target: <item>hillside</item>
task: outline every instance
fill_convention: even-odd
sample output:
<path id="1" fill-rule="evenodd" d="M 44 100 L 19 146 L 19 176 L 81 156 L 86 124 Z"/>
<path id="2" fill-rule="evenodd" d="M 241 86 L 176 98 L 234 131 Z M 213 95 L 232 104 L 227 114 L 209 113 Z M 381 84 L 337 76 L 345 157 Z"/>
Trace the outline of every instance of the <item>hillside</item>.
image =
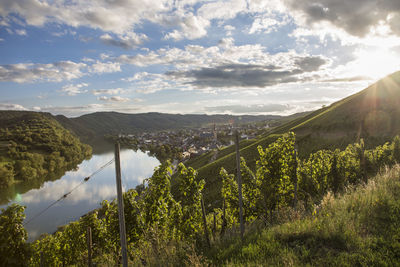
<path id="1" fill-rule="evenodd" d="M 239 116 L 227 115 L 203 115 L 188 114 L 184 115 L 180 114 L 151 113 L 129 114 L 114 112 L 97 112 L 88 114 L 75 118 L 67 118 L 63 116 L 56 116 L 56 118 L 64 127 L 73 131 L 79 136 L 84 138 L 88 136 L 103 136 L 107 134 L 132 133 L 146 131 L 156 131 L 172 129 L 179 129 L 191 127 L 200 127 L 215 123 L 227 123 L 231 122 L 238 123 L 248 123 L 269 120 L 278 120 L 283 116 L 265 115 L 252 116 L 250 115 Z"/>
<path id="2" fill-rule="evenodd" d="M 9 186 L 17 181 L 30 182 L 40 180 L 39 185 L 47 179 L 53 174 L 60 171 L 72 168 L 86 157 L 91 156 L 91 148 L 87 145 L 81 143 L 77 137 L 63 127 L 53 118 L 51 114 L 25 111 L 0 111 L 0 188 Z"/>
<path id="3" fill-rule="evenodd" d="M 396 266 L 400 264 L 399 238 L 400 230 L 398 226 L 400 222 L 400 216 L 398 211 L 400 207 L 400 201 L 398 197 L 400 193 L 400 166 L 395 166 L 391 171 L 373 178 L 366 186 L 360 186 L 354 190 L 349 190 L 344 195 L 335 198 L 331 193 L 325 196 L 320 206 L 311 214 L 293 210 L 282 217 L 285 223 L 266 228 L 261 223 L 250 226 L 242 243 L 237 235 L 221 240 L 216 247 L 206 254 L 213 263 L 218 266 L 339 266 Z"/>
<path id="4" fill-rule="evenodd" d="M 289 129 L 282 127 L 279 132 L 282 133 L 287 130 L 293 130 L 300 138 L 300 144 L 305 143 L 312 143 L 313 149 L 317 150 L 324 146 L 336 147 L 339 144 L 344 144 L 355 141 L 360 138 L 364 138 L 367 146 L 371 147 L 384 142 L 400 132 L 400 120 L 398 119 L 400 115 L 400 72 L 397 72 L 382 79 L 358 93 L 332 104 L 331 106 L 320 110 L 310 118 L 304 119 Z"/>
<path id="5" fill-rule="evenodd" d="M 276 128 L 267 135 L 245 146 L 241 146 L 240 153 L 245 159 L 250 167 L 254 168 L 258 156 L 257 146 L 265 147 L 285 132 L 292 131 L 296 133 L 296 142 L 300 157 L 305 158 L 311 153 L 323 149 L 345 148 L 348 144 L 356 142 L 362 138 L 364 139 L 366 148 L 370 148 L 388 141 L 400 132 L 400 87 L 400 72 L 397 72 L 382 79 L 360 92 L 304 116 L 293 120 Z M 205 164 L 201 168 L 198 161 L 189 162 L 190 166 L 198 167 L 199 176 L 213 185 L 205 188 L 211 199 L 217 199 L 215 192 L 219 192 L 221 185 L 219 171 L 222 166 L 230 173 L 235 173 L 235 155 L 233 147 L 225 149 L 231 153 L 219 158 L 214 162 Z"/>

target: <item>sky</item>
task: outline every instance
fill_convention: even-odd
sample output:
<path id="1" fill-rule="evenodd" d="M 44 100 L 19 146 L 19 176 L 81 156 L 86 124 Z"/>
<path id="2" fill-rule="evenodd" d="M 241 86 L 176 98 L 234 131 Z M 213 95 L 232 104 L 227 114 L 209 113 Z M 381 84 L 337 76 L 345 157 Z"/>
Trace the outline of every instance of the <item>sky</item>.
<path id="1" fill-rule="evenodd" d="M 241 0 L 220 1 L 206 0 L 98 0 L 94 1 L 72 0 L 0 0 L 0 109 L 43 111 L 73 117 L 99 111 L 113 111 L 129 113 L 159 112 L 189 114 L 265 114 L 286 115 L 319 108 L 359 91 L 383 77 L 400 69 L 400 0 L 394 0 Z"/>

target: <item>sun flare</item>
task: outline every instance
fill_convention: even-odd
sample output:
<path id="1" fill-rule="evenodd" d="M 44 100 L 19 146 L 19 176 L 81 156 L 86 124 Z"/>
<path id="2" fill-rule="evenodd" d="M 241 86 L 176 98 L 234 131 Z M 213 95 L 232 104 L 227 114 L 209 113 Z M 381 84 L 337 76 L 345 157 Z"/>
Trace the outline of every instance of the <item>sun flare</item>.
<path id="1" fill-rule="evenodd" d="M 357 60 L 354 65 L 354 72 L 359 73 L 360 75 L 369 77 L 373 79 L 378 79 L 396 71 L 400 70 L 400 63 L 398 55 L 394 52 L 389 49 L 385 48 L 379 48 L 375 49 L 361 50 L 356 53 Z"/>

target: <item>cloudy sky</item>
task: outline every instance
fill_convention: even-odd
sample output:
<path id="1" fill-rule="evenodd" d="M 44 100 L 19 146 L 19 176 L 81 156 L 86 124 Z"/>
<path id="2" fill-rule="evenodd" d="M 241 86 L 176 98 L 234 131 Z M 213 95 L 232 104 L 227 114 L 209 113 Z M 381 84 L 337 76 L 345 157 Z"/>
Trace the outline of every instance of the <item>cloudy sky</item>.
<path id="1" fill-rule="evenodd" d="M 318 108 L 361 90 L 381 77 L 400 69 L 400 0 L 240 0 L 223 1 L 201 0 L 98 0 L 94 1 L 72 0 L 1 0 L 0 5 L 0 109 L 34 110 L 74 116 L 97 111 L 115 111 L 133 113 L 153 111 L 175 113 L 289 114 Z"/>

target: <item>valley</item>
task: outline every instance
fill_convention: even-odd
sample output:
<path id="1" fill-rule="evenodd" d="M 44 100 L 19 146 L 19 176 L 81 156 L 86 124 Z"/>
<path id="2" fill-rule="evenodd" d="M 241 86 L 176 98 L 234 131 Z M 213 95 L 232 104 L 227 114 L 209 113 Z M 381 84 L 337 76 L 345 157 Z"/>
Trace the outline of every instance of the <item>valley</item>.
<path id="1" fill-rule="evenodd" d="M 140 175 L 129 168 L 124 170 L 134 182 L 125 187 L 124 199 L 131 264 L 143 261 L 138 251 L 146 251 L 144 262 L 151 264 L 172 261 L 174 265 L 187 264 L 186 259 L 190 257 L 198 264 L 210 263 L 218 265 L 268 264 L 277 265 L 292 262 L 296 265 L 316 264 L 324 266 L 327 262 L 375 265 L 391 261 L 396 265 L 398 241 L 390 237 L 398 233 L 395 226 L 398 219 L 394 212 L 397 208 L 398 166 L 400 159 L 400 125 L 398 120 L 400 92 L 400 71 L 373 84 L 360 92 L 320 109 L 286 118 L 245 116 L 237 117 L 222 115 L 209 116 L 197 115 L 95 113 L 84 116 L 82 124 L 78 119 L 57 118 L 45 113 L 7 111 L 2 113 L 1 146 L 3 172 L 22 184 L 38 177 L 45 177 L 48 172 L 77 164 L 92 153 L 89 147 L 79 141 L 106 139 L 112 143 L 118 141 L 125 147 L 123 153 L 142 155 L 141 159 L 122 161 L 125 166 L 148 166 Z M 64 225 L 53 234 L 33 235 L 32 243 L 20 242 L 21 252 L 29 247 L 33 253 L 24 254 L 35 267 L 38 263 L 38 252 L 43 252 L 48 265 L 73 265 L 83 261 L 86 254 L 83 229 L 90 226 L 94 234 L 94 260 L 106 264 L 116 261 L 119 256 L 117 209 L 113 185 L 101 182 L 93 184 L 94 192 L 85 187 L 80 196 L 90 195 L 90 201 L 84 198 L 81 203 L 77 194 L 63 204 L 73 210 L 78 210 L 77 205 L 87 210 L 72 222 L 65 218 L 56 221 Z M 40 180 L 35 190 L 9 195 L 9 205 L 3 207 L 3 214 L 12 213 L 18 218 L 20 224 L 25 216 L 18 203 L 24 203 L 24 199 L 37 199 L 69 189 L 66 183 L 78 183 L 74 176 L 81 178 L 98 168 L 102 160 L 95 154 L 92 159 L 97 162 L 89 170 L 87 161 L 58 181 Z M 235 130 L 240 132 L 240 171 L 243 182 L 245 237 L 241 239 L 238 231 L 239 217 L 236 153 L 231 141 Z M 114 179 L 111 168 L 100 181 Z M 138 127 L 139 119 L 145 116 L 150 124 Z M 73 243 L 79 238 L 78 244 L 64 249 L 58 247 Z M 6 225 L 8 217 L 0 217 L 0 225 Z M 87 201 L 98 202 L 89 207 L 85 205 Z M 69 164 L 57 165 L 61 158 Z M 45 204 L 55 199 L 47 196 Z M 211 235 L 203 231 L 204 226 L 210 230 Z M 387 225 L 387 231 L 376 230 Z M 104 156 L 112 159 L 112 151 Z M 379 209 L 385 209 L 387 213 L 378 213 Z M 159 239 L 158 243 L 153 242 L 154 235 Z M 375 249 L 378 243 L 385 249 Z M 96 118 L 89 124 L 89 116 Z M 32 217 L 32 211 L 27 211 L 27 216 Z M 150 151 L 148 155 L 137 150 Z M 366 239 L 364 230 L 370 234 Z M 98 147 L 93 150 L 104 150 Z"/>

